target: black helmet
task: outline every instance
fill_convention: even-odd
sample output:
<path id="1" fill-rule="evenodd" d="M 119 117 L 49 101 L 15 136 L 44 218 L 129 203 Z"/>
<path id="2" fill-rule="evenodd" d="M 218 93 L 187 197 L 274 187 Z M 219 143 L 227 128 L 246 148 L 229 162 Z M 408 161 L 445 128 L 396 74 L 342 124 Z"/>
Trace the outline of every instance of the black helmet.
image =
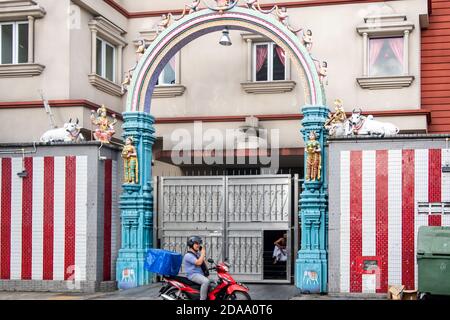
<path id="1" fill-rule="evenodd" d="M 202 240 L 200 236 L 191 236 L 188 240 L 187 242 L 187 246 L 190 248 L 192 248 L 194 244 L 194 243 L 198 243 L 200 245 L 202 244 Z"/>

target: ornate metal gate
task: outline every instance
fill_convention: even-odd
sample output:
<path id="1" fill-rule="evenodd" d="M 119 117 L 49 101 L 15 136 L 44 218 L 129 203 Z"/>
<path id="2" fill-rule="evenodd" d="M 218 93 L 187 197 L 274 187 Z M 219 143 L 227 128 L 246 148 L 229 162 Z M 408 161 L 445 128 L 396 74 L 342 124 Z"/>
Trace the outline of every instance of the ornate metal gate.
<path id="1" fill-rule="evenodd" d="M 160 177 L 157 182 L 158 189 L 157 204 L 156 235 L 160 248 L 179 252 L 183 254 L 186 252 L 186 240 L 191 235 L 201 235 L 205 242 L 208 258 L 212 257 L 216 261 L 223 261 L 226 257 L 231 266 L 230 271 L 236 279 L 243 281 L 263 281 L 263 271 L 264 230 L 289 230 L 291 226 L 291 175 L 264 175 L 260 176 L 240 176 Z M 287 282 L 290 278 L 291 264 L 287 262 Z M 290 247 L 288 247 L 288 261 L 291 261 Z M 287 243 L 290 244 L 290 231 L 288 235 Z"/>

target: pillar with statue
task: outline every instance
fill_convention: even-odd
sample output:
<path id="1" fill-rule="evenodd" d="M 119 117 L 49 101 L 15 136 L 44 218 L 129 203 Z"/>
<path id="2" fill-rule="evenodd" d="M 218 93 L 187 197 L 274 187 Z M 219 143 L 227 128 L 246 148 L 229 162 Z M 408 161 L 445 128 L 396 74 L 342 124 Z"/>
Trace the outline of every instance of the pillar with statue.
<path id="1" fill-rule="evenodd" d="M 124 163 L 123 193 L 120 198 L 121 218 L 121 246 L 116 268 L 116 277 L 119 289 L 124 289 L 149 284 L 151 280 L 151 275 L 144 267 L 145 256 L 148 249 L 153 247 L 152 231 L 153 225 L 153 199 L 151 195 L 153 191 L 151 166 L 152 160 L 152 149 L 155 139 L 154 118 L 149 114 L 142 112 L 124 112 L 123 136 L 125 140 L 125 145 L 122 152 L 122 156 Z"/>
<path id="2" fill-rule="evenodd" d="M 327 130 L 323 127 L 329 115 L 329 108 L 326 106 L 315 106 L 307 105 L 302 108 L 303 118 L 301 132 L 305 142 L 305 179 L 299 201 L 300 210 L 301 234 L 301 248 L 298 253 L 296 262 L 295 279 L 295 283 L 302 293 L 327 293 L 327 259 L 328 245 L 327 234 L 328 212 L 328 198 L 326 164 L 327 158 L 327 149 L 324 147 L 328 136 Z"/>

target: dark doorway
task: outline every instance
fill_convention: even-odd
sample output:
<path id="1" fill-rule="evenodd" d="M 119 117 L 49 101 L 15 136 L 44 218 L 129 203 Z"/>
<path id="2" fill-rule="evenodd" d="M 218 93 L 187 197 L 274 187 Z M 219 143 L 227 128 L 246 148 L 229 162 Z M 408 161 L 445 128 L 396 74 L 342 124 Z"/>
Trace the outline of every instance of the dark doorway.
<path id="1" fill-rule="evenodd" d="M 275 246 L 274 242 L 283 237 L 283 235 L 288 232 L 284 230 L 264 230 L 264 254 L 263 258 L 264 260 L 264 280 L 287 280 L 287 263 L 291 263 L 289 260 L 283 261 L 278 261 L 273 257 Z M 288 239 L 286 239 L 286 254 L 290 249 Z M 288 253 L 287 257 L 291 256 Z"/>

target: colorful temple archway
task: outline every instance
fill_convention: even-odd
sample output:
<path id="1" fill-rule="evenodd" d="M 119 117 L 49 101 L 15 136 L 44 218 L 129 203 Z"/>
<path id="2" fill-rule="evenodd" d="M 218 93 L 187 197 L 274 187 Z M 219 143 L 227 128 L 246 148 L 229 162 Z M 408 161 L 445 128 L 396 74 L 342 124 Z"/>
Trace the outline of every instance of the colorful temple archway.
<path id="1" fill-rule="evenodd" d="M 224 11 L 206 9 L 190 14 L 175 22 L 160 33 L 147 50 L 136 67 L 128 93 L 126 109 L 124 116 L 124 137 L 133 136 L 139 157 L 139 184 L 124 184 L 121 199 L 121 222 L 122 242 L 117 263 L 117 277 L 120 286 L 124 287 L 122 279 L 134 281 L 135 286 L 150 283 L 150 274 L 144 269 L 144 260 L 147 249 L 152 247 L 153 217 L 152 176 L 151 170 L 152 146 L 155 139 L 154 119 L 151 115 L 151 98 L 159 75 L 172 57 L 183 47 L 192 41 L 206 34 L 223 30 L 225 26 L 232 30 L 243 30 L 261 34 L 272 40 L 285 51 L 300 74 L 305 104 L 302 108 L 303 117 L 301 133 L 306 142 L 311 131 L 318 133 L 318 141 L 322 147 L 326 140 L 326 133 L 323 127 L 329 113 L 324 93 L 315 64 L 308 51 L 297 36 L 273 16 L 254 10 L 238 7 L 234 7 Z M 302 230 L 301 249 L 298 254 L 295 271 L 296 285 L 304 292 L 327 292 L 327 212 L 326 151 L 322 148 L 322 180 L 304 183 L 301 198 L 301 224 Z"/>

